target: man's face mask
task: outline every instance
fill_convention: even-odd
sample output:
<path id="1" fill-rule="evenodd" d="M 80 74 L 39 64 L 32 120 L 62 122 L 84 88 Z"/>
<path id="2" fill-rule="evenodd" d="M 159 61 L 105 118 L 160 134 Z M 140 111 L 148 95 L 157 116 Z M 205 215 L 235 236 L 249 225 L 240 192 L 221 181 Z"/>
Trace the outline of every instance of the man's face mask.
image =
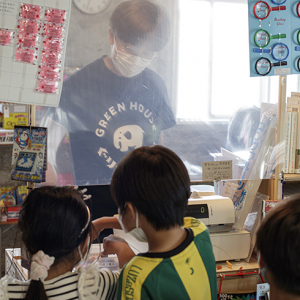
<path id="1" fill-rule="evenodd" d="M 117 50 L 116 43 L 116 39 L 114 39 L 114 44 L 112 47 L 111 53 L 111 57 L 113 64 L 116 69 L 122 76 L 127 77 L 132 77 L 139 74 L 140 73 L 149 65 L 155 56 L 157 54 L 153 53 L 152 54 L 152 58 L 150 54 L 148 57 L 143 57 L 129 53 L 125 52 L 124 51 L 130 50 L 127 52 L 131 52 L 130 49 L 132 48 L 126 48 L 122 46 L 120 42 L 119 43 L 121 46 L 123 51 L 122 51 Z"/>

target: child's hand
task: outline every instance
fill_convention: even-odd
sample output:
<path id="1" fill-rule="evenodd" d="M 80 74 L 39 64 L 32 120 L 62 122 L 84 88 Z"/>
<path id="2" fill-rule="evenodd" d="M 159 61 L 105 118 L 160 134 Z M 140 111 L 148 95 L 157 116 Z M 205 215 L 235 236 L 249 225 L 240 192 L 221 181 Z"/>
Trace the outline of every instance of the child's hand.
<path id="1" fill-rule="evenodd" d="M 117 254 L 118 250 L 120 250 L 120 247 L 129 247 L 127 243 L 124 239 L 113 235 L 109 235 L 109 236 L 104 238 L 103 241 L 103 247 L 104 251 L 100 254 L 102 255 Z"/>
<path id="2" fill-rule="evenodd" d="M 97 238 L 101 231 L 107 228 L 120 229 L 121 229 L 121 227 L 117 218 L 115 217 L 102 217 L 98 219 L 97 219 L 92 222 L 93 224 L 94 229 L 93 232 L 92 240 L 94 240 Z"/>
<path id="3" fill-rule="evenodd" d="M 118 256 L 119 263 L 119 267 L 121 268 L 135 256 L 135 254 L 130 247 L 127 242 L 123 239 L 113 235 L 111 235 L 103 239 L 103 245 L 104 251 L 100 254 L 102 255 L 115 254 Z"/>

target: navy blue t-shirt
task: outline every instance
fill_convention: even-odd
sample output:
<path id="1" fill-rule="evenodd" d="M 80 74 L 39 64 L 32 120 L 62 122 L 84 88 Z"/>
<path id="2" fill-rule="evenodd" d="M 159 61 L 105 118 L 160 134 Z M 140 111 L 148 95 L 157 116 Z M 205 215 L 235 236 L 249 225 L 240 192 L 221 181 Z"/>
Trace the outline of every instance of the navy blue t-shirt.
<path id="1" fill-rule="evenodd" d="M 141 146 L 157 144 L 161 131 L 175 125 L 175 119 L 169 103 L 167 90 L 163 79 L 155 72 L 147 68 L 139 74 L 130 78 L 119 76 L 113 73 L 106 67 L 102 57 L 75 73 L 64 81 L 59 107 L 50 109 L 48 116 L 62 125 L 68 130 L 76 185 L 94 185 L 109 184 L 114 170 L 121 159 L 132 150 Z"/>

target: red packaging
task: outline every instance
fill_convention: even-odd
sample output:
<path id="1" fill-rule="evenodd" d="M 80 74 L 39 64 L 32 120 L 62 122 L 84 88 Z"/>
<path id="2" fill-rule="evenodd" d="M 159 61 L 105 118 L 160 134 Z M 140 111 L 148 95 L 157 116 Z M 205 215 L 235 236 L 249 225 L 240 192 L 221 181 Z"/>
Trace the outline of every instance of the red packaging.
<path id="1" fill-rule="evenodd" d="M 63 24 L 65 20 L 66 14 L 65 10 L 51 9 L 47 9 L 45 12 L 45 20 L 48 22 L 59 24 Z"/>
<path id="2" fill-rule="evenodd" d="M 45 29 L 44 34 L 49 37 L 56 38 L 60 38 L 62 37 L 62 33 L 63 29 L 62 26 L 58 25 L 54 25 L 54 24 L 49 23 L 45 25 Z"/>
<path id="3" fill-rule="evenodd" d="M 22 12 L 22 18 L 32 20 L 39 20 L 40 18 L 41 9 L 40 6 L 33 5 L 27 4 L 23 4 L 21 8 Z"/>
<path id="4" fill-rule="evenodd" d="M 18 26 L 20 33 L 33 34 L 38 34 L 40 28 L 40 24 L 34 21 L 22 20 L 20 20 Z"/>
<path id="5" fill-rule="evenodd" d="M 58 84 L 56 81 L 51 81 L 42 79 L 38 81 L 38 86 L 37 91 L 45 93 L 56 93 Z"/>
<path id="6" fill-rule="evenodd" d="M 22 46 L 22 47 L 29 48 L 33 48 L 37 46 L 37 42 L 38 36 L 36 35 L 30 35 L 22 33 L 20 33 L 18 37 L 18 44 Z"/>
<path id="7" fill-rule="evenodd" d="M 0 45 L 6 46 L 4 45 L 9 45 L 13 37 L 14 32 L 5 30 L 0 30 Z"/>
<path id="8" fill-rule="evenodd" d="M 21 206 L 21 205 L 16 206 L 14 205 L 5 205 L 5 212 L 7 215 L 7 220 L 10 221 L 17 221 L 19 218 L 19 213 Z"/>
<path id="9" fill-rule="evenodd" d="M 40 66 L 40 71 L 38 73 L 41 78 L 49 80 L 60 80 L 60 70 L 61 69 L 50 66 Z"/>
<path id="10" fill-rule="evenodd" d="M 60 59 L 61 57 L 60 53 L 44 51 L 42 53 L 41 62 L 42 64 L 50 66 L 56 67 L 61 63 Z"/>
<path id="11" fill-rule="evenodd" d="M 16 55 L 15 57 L 18 62 L 20 62 L 33 63 L 37 58 L 37 53 L 35 49 L 26 49 L 19 47 L 16 51 Z"/>
<path id="12" fill-rule="evenodd" d="M 60 39 L 44 38 L 43 41 L 43 49 L 47 51 L 49 51 L 60 52 L 62 48 L 62 44 L 63 44 L 62 40 Z"/>

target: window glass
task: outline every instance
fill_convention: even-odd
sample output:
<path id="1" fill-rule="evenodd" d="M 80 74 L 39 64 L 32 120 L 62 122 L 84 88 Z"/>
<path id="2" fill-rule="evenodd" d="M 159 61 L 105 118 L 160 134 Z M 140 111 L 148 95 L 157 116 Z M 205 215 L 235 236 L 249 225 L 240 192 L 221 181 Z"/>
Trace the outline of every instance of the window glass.
<path id="1" fill-rule="evenodd" d="M 119 27 L 119 32 L 110 29 L 110 18 L 115 9 L 126 1 L 112 0 L 107 9 L 96 14 L 86 14 L 73 4 L 68 38 L 64 86 L 60 105 L 64 110 L 51 108 L 47 110 L 38 108 L 38 116 L 42 124 L 49 126 L 49 158 L 58 176 L 59 184 L 95 185 L 109 183 L 113 171 L 120 159 L 136 147 L 160 143 L 176 152 L 186 164 L 192 181 L 202 180 L 202 162 L 219 159 L 223 148 L 230 152 L 242 151 L 247 154 L 260 120 L 262 103 L 278 103 L 279 76 L 250 78 L 249 65 L 248 9 L 246 0 L 219 1 L 215 0 L 160 0 L 156 1 L 169 16 L 171 31 L 166 45 L 155 47 L 150 39 L 140 44 L 135 40 L 139 35 L 133 33 L 136 28 L 126 31 L 124 26 Z M 299 90 L 299 77 L 295 75 L 288 75 L 287 94 Z M 146 75 L 140 79 L 139 67 L 146 71 Z M 117 69 L 117 75 L 109 68 Z M 114 63 L 110 58 L 106 62 L 106 57 L 114 58 Z M 160 31 L 166 30 L 164 25 Z"/>

